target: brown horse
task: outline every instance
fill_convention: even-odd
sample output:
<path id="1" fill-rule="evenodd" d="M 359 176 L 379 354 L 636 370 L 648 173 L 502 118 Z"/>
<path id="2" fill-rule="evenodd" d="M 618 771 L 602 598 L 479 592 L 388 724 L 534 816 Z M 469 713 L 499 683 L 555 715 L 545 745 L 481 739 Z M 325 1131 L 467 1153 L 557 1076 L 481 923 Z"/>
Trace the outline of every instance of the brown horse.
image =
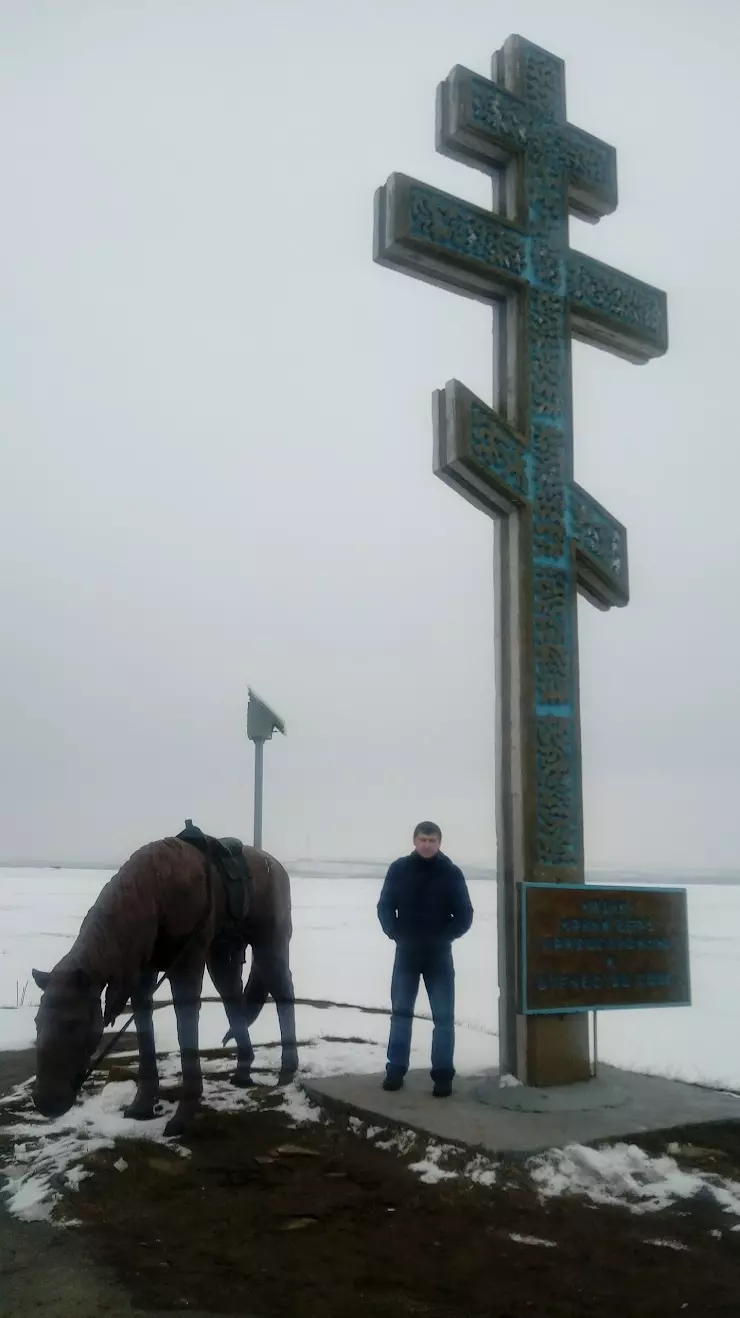
<path id="1" fill-rule="evenodd" d="M 284 867 L 266 852 L 243 847 L 251 877 L 249 910 L 235 937 L 228 927 L 227 892 L 217 868 L 188 842 L 171 837 L 148 844 L 135 852 L 103 889 L 86 916 L 71 951 L 48 974 L 33 970 L 34 979 L 43 992 L 36 1023 L 37 1075 L 32 1093 L 35 1107 L 46 1116 L 60 1116 L 72 1106 L 103 1033 L 131 1001 L 138 1036 L 139 1062 L 137 1092 L 125 1115 L 139 1119 L 152 1118 L 159 1090 L 154 1034 L 152 996 L 159 970 L 168 974 L 176 1016 L 182 1068 L 182 1098 L 164 1133 L 181 1134 L 197 1107 L 203 1089 L 197 1030 L 205 965 L 223 1002 L 237 1049 L 237 1067 L 231 1082 L 242 1087 L 250 1085 L 254 1054 L 248 1031 L 270 992 L 276 1001 L 281 1031 L 281 1084 L 297 1071 L 294 995 L 288 950 L 292 933 L 290 883 Z M 252 946 L 252 968 L 246 990 L 241 990 L 245 946 Z"/>

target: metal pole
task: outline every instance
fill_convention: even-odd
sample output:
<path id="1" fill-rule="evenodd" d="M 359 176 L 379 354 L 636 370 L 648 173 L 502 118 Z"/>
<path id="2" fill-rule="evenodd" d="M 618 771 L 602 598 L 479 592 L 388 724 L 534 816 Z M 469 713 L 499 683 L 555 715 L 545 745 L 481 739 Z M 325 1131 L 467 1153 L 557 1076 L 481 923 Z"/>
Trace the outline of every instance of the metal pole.
<path id="1" fill-rule="evenodd" d="M 593 1076 L 597 1078 L 598 1072 L 598 1037 L 597 1016 L 597 1012 L 593 1011 Z"/>
<path id="2" fill-rule="evenodd" d="M 262 843 L 262 818 L 263 796 L 263 762 L 264 740 L 259 738 L 255 743 L 254 811 L 254 839 L 253 844 L 255 848 L 261 849 Z"/>

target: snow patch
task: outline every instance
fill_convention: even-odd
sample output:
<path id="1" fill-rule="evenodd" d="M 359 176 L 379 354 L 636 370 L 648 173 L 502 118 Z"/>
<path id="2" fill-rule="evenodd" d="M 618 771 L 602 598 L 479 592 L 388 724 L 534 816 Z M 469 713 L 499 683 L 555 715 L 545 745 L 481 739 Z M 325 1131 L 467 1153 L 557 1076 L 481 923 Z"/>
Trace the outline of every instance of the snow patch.
<path id="1" fill-rule="evenodd" d="M 459 1176 L 457 1172 L 443 1169 L 439 1164 L 443 1155 L 458 1152 L 451 1146 L 428 1143 L 425 1157 L 416 1163 L 409 1164 L 410 1169 L 419 1175 L 422 1182 L 431 1184 L 450 1179 L 455 1179 Z"/>
<path id="2" fill-rule="evenodd" d="M 295 1125 L 311 1123 L 321 1123 L 323 1116 L 321 1108 L 310 1100 L 303 1090 L 297 1084 L 291 1084 L 280 1091 L 281 1095 L 281 1102 L 277 1110 L 286 1114 Z"/>
<path id="3" fill-rule="evenodd" d="M 409 1152 L 416 1142 L 417 1136 L 415 1132 L 409 1129 L 406 1129 L 398 1131 L 385 1140 L 376 1140 L 375 1147 L 385 1151 L 396 1152 L 403 1155 Z"/>
<path id="4" fill-rule="evenodd" d="M 499 1077 L 499 1088 L 507 1088 L 520 1087 L 523 1083 L 514 1076 L 508 1073 L 505 1073 Z"/>
<path id="5" fill-rule="evenodd" d="M 552 1248 L 556 1248 L 556 1242 L 551 1241 L 543 1238 L 515 1233 L 509 1233 L 510 1238 L 513 1242 L 522 1244 Z"/>
<path id="6" fill-rule="evenodd" d="M 497 1165 L 482 1155 L 476 1155 L 476 1157 L 466 1164 L 462 1175 L 474 1183 L 487 1187 L 491 1187 L 496 1183 L 497 1175 Z"/>
<path id="7" fill-rule="evenodd" d="M 22 1138 L 14 1147 L 13 1160 L 3 1170 L 9 1181 L 3 1188 L 7 1207 L 11 1213 L 26 1220 L 42 1220 L 48 1217 L 64 1189 L 75 1189 L 87 1173 L 80 1165 L 88 1155 L 113 1147 L 117 1140 L 134 1138 L 161 1141 L 165 1125 L 174 1107 L 166 1105 L 168 1110 L 151 1122 L 137 1122 L 123 1117 L 122 1110 L 135 1094 L 134 1082 L 110 1082 L 75 1106 L 63 1116 L 40 1126 L 36 1121 L 23 1123 L 13 1127 L 13 1134 Z"/>
<path id="8" fill-rule="evenodd" d="M 672 1157 L 665 1155 L 653 1157 L 634 1144 L 619 1143 L 613 1146 L 590 1147 L 570 1145 L 530 1159 L 526 1166 L 542 1197 L 576 1194 L 584 1195 L 597 1204 L 622 1204 L 635 1213 L 657 1212 L 678 1201 L 691 1199 L 702 1190 L 709 1193 L 724 1211 L 740 1216 L 740 1184 L 709 1173 L 683 1171 Z"/>
<path id="9" fill-rule="evenodd" d="M 23 1179 L 17 1188 L 9 1196 L 9 1209 L 16 1216 L 26 1221 L 44 1221 L 49 1219 L 54 1202 L 58 1195 L 51 1198 L 47 1179 L 42 1176 L 28 1176 Z"/>
<path id="10" fill-rule="evenodd" d="M 75 1190 L 90 1173 L 83 1165 L 86 1158 L 95 1153 L 113 1148 L 117 1141 L 135 1139 L 163 1145 L 181 1157 L 191 1157 L 191 1149 L 164 1137 L 164 1129 L 174 1110 L 174 1104 L 161 1101 L 157 1116 L 151 1121 L 134 1121 L 123 1116 L 123 1110 L 135 1095 L 134 1081 L 118 1081 L 105 1083 L 76 1103 L 68 1113 L 54 1121 L 39 1120 L 34 1113 L 11 1129 L 16 1140 L 11 1158 L 2 1170 L 7 1182 L 1 1189 L 9 1212 L 26 1220 L 47 1220 L 64 1190 Z M 235 1089 L 213 1064 L 205 1060 L 203 1106 L 218 1111 L 238 1111 L 257 1107 L 253 1091 Z M 285 1111 L 294 1123 L 320 1120 L 320 1113 L 294 1086 L 281 1092 L 282 1100 L 279 1110 Z M 160 1069 L 164 1079 L 179 1072 L 179 1058 L 165 1059 Z M 121 1156 L 114 1165 L 119 1172 L 126 1170 L 128 1163 Z M 20 1088 L 14 1096 L 30 1099 Z"/>

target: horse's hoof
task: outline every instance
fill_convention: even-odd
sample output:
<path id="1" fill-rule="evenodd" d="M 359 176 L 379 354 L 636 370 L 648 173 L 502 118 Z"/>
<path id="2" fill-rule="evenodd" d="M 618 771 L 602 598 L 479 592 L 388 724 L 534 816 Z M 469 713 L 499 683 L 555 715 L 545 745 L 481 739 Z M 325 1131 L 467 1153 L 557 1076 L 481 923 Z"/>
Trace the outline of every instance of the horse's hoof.
<path id="1" fill-rule="evenodd" d="M 146 1121 L 154 1119 L 155 1115 L 155 1105 L 157 1100 L 157 1096 L 152 1096 L 140 1097 L 137 1095 L 132 1102 L 124 1110 L 123 1114 L 125 1118 L 141 1121 Z"/>
<path id="2" fill-rule="evenodd" d="M 250 1087 L 254 1087 L 256 1083 L 250 1073 L 237 1071 L 232 1075 L 230 1083 L 235 1087 L 245 1089 Z"/>
<path id="3" fill-rule="evenodd" d="M 186 1104 L 180 1103 L 172 1117 L 167 1123 L 163 1131 L 165 1138 L 178 1138 L 187 1132 L 197 1112 L 198 1104 Z"/>
<path id="4" fill-rule="evenodd" d="M 295 1068 L 281 1068 L 277 1080 L 278 1087 L 284 1087 L 293 1083 L 297 1071 L 297 1067 Z"/>

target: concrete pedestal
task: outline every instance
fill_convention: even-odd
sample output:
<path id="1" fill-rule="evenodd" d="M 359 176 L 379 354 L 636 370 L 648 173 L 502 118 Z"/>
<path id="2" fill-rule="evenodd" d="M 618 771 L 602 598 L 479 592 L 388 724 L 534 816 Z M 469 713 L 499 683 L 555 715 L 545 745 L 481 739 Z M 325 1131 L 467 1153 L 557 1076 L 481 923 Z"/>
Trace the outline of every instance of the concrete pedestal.
<path id="1" fill-rule="evenodd" d="M 621 1070 L 600 1065 L 598 1079 L 582 1084 L 546 1089 L 501 1085 L 496 1072 L 457 1078 L 451 1098 L 435 1100 L 428 1072 L 410 1072 L 402 1090 L 388 1094 L 381 1088 L 383 1075 L 346 1075 L 302 1081 L 307 1094 L 318 1102 L 348 1110 L 372 1122 L 399 1125 L 445 1140 L 503 1154 L 524 1155 L 573 1143 L 589 1144 L 607 1140 L 629 1139 L 646 1132 L 697 1124 L 740 1120 L 740 1095 Z"/>

